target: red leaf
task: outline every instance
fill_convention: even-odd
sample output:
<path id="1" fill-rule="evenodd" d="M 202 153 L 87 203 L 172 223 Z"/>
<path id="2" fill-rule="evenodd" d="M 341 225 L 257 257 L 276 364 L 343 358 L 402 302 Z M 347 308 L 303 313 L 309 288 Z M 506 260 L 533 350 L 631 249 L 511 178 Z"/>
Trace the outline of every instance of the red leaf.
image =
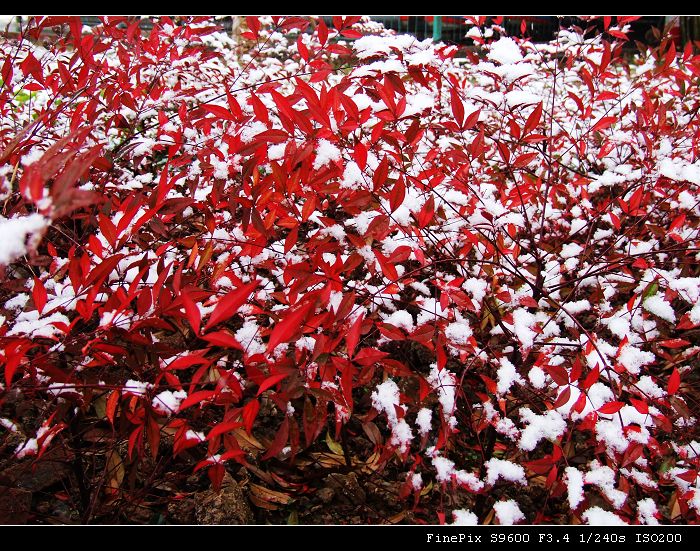
<path id="1" fill-rule="evenodd" d="M 691 344 L 689 341 L 683 339 L 677 338 L 667 339 L 659 341 L 658 340 L 658 344 L 664 347 L 674 349 L 679 348 L 683 348 Z"/>
<path id="2" fill-rule="evenodd" d="M 467 117 L 464 127 L 465 130 L 469 130 L 473 128 L 478 122 L 481 112 L 480 108 L 470 113 Z"/>
<path id="3" fill-rule="evenodd" d="M 280 373 L 271 376 L 265 379 L 260 385 L 258 390 L 257 395 L 258 396 L 270 388 L 275 385 L 289 376 L 289 373 Z"/>
<path id="4" fill-rule="evenodd" d="M 464 121 L 464 105 L 458 93 L 454 87 L 450 87 L 450 91 L 451 105 L 452 113 L 459 127 L 461 127 Z"/>
<path id="5" fill-rule="evenodd" d="M 45 288 L 41 280 L 37 276 L 34 279 L 34 286 L 32 290 L 32 296 L 34 304 L 40 315 L 44 308 L 47 301 L 47 293 Z"/>
<path id="6" fill-rule="evenodd" d="M 389 354 L 385 352 L 372 348 L 364 348 L 352 359 L 357 363 L 363 366 L 368 366 L 373 364 L 388 356 Z"/>
<path id="7" fill-rule="evenodd" d="M 114 427 L 114 419 L 117 407 L 119 402 L 120 396 L 120 392 L 115 389 L 110 395 L 106 402 L 105 413 L 107 418 Z"/>
<path id="8" fill-rule="evenodd" d="M 618 412 L 625 404 L 620 401 L 613 401 L 605 404 L 598 409 L 598 412 L 604 414 L 614 414 Z"/>
<path id="9" fill-rule="evenodd" d="M 521 296 L 519 299 L 519 303 L 523 306 L 529 307 L 538 308 L 538 302 L 534 300 L 535 299 L 529 296 Z"/>
<path id="10" fill-rule="evenodd" d="M 318 25 L 316 29 L 319 41 L 322 47 L 326 44 L 328 37 L 328 29 L 323 19 L 320 19 Z"/>
<path id="11" fill-rule="evenodd" d="M 291 308 L 286 311 L 287 315 L 279 322 L 275 325 L 270 336 L 268 343 L 267 351 L 270 352 L 276 348 L 280 343 L 288 341 L 294 334 L 298 332 L 303 325 L 303 321 L 314 306 L 314 303 L 308 302 L 290 313 Z"/>
<path id="12" fill-rule="evenodd" d="M 217 304 L 215 309 L 210 316 L 208 321 L 205 327 L 205 331 L 233 316 L 243 304 L 247 301 L 251 294 L 258 284 L 258 279 L 239 288 L 223 297 Z"/>
<path id="13" fill-rule="evenodd" d="M 556 409 L 561 407 L 568 403 L 571 395 L 571 387 L 567 385 L 559 395 L 555 402 L 554 401 L 553 407 Z"/>
<path id="14" fill-rule="evenodd" d="M 208 104 L 202 104 L 201 107 L 206 111 L 213 114 L 219 119 L 230 120 L 232 121 L 236 119 L 232 113 L 227 109 L 221 106 Z"/>
<path id="15" fill-rule="evenodd" d="M 404 180 L 402 175 L 396 182 L 390 194 L 390 208 L 392 213 L 396 211 L 402 204 L 405 198 L 405 194 L 406 188 Z"/>
<path id="16" fill-rule="evenodd" d="M 630 401 L 635 408 L 642 414 L 648 414 L 649 410 L 648 404 L 645 401 L 633 398 L 630 397 Z"/>
<path id="17" fill-rule="evenodd" d="M 669 231 L 673 231 L 678 229 L 684 225 L 686 219 L 686 215 L 682 213 L 675 218 L 669 227 Z"/>
<path id="18" fill-rule="evenodd" d="M 207 434 L 206 440 L 211 440 L 217 436 L 234 430 L 243 426 L 243 423 L 230 421 L 229 422 L 225 422 L 215 425 L 213 429 Z"/>
<path id="19" fill-rule="evenodd" d="M 191 327 L 196 335 L 199 335 L 200 331 L 201 317 L 201 312 L 193 300 L 187 292 L 181 292 L 181 298 L 185 311 L 186 315 Z"/>
<path id="20" fill-rule="evenodd" d="M 603 117 L 597 121 L 593 127 L 592 126 L 591 132 L 599 131 L 603 130 L 607 128 L 617 121 L 617 117 Z"/>
<path id="21" fill-rule="evenodd" d="M 525 167 L 531 163 L 538 155 L 538 153 L 527 153 L 517 157 L 513 163 L 514 168 L 521 168 Z"/>
<path id="22" fill-rule="evenodd" d="M 549 374 L 556 384 L 560 386 L 568 385 L 569 381 L 569 377 L 567 371 L 563 367 L 559 365 L 555 366 L 551 365 L 547 365 L 542 369 L 548 374 Z"/>
<path id="23" fill-rule="evenodd" d="M 187 408 L 194 405 L 198 404 L 203 401 L 211 398 L 215 396 L 216 392 L 212 390 L 201 390 L 191 394 L 180 404 L 179 411 L 182 411 Z"/>
<path id="24" fill-rule="evenodd" d="M 362 37 L 363 35 L 358 31 L 350 29 L 346 29 L 341 31 L 341 35 L 347 38 L 354 39 L 358 39 Z"/>
<path id="25" fill-rule="evenodd" d="M 242 416 L 247 433 L 251 433 L 253 424 L 260 408 L 260 405 L 257 399 L 253 399 L 244 406 L 242 410 Z"/>
<path id="26" fill-rule="evenodd" d="M 668 380 L 667 389 L 668 394 L 672 395 L 676 393 L 680 386 L 680 374 L 676 368 L 674 368 L 673 371 Z"/>
<path id="27" fill-rule="evenodd" d="M 358 166 L 363 171 L 366 167 L 368 151 L 367 148 L 363 142 L 358 142 L 355 146 L 353 152 L 353 157 Z"/>
<path id="28" fill-rule="evenodd" d="M 217 331 L 212 333 L 204 334 L 201 338 L 214 346 L 218 346 L 226 348 L 232 348 L 242 350 L 242 347 L 232 334 L 227 331 Z"/>
<path id="29" fill-rule="evenodd" d="M 387 157 L 385 156 L 380 163 L 375 172 L 372 178 L 374 186 L 375 191 L 381 188 L 385 184 L 388 174 L 389 166 L 389 162 Z"/>
<path id="30" fill-rule="evenodd" d="M 600 373 L 600 368 L 596 365 L 594 369 L 590 371 L 584 380 L 582 384 L 582 390 L 586 390 L 592 386 L 598 380 Z"/>
<path id="31" fill-rule="evenodd" d="M 385 277 L 391 281 L 397 281 L 399 278 L 398 273 L 394 265 L 383 255 L 378 251 L 374 251 L 375 256 L 380 266 Z"/>
<path id="32" fill-rule="evenodd" d="M 541 101 L 535 108 L 528 118 L 525 125 L 523 133 L 524 135 L 528 134 L 532 131 L 538 126 L 541 119 L 542 114 L 543 110 L 543 105 Z"/>
<path id="33" fill-rule="evenodd" d="M 280 453 L 286 444 L 289 437 L 289 418 L 285 416 L 285 418 L 276 434 L 276 435 L 262 459 L 264 460 L 275 456 Z"/>
<path id="34" fill-rule="evenodd" d="M 346 334 L 345 340 L 346 344 L 346 349 L 348 357 L 352 357 L 355 349 L 359 341 L 362 325 L 364 318 L 364 314 L 360 314 L 356 319 Z"/>

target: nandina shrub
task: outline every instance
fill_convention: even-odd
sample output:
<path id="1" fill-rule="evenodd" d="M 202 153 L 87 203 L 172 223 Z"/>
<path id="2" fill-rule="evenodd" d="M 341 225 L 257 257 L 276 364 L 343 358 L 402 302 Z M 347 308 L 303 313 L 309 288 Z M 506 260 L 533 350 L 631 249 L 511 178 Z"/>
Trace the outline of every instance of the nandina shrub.
<path id="1" fill-rule="evenodd" d="M 310 18 L 247 18 L 235 40 L 220 31 L 217 20 L 160 18 L 144 33 L 138 20 L 111 17 L 89 30 L 76 18 L 36 18 L 1 40 L 0 141 L 2 320 L 0 339 L 4 377 L 0 398 L 6 464 L 32 465 L 58 448 L 81 480 L 69 496 L 86 522 L 153 502 L 154 492 L 178 498 L 178 474 L 206 471 L 215 485 L 245 465 L 253 506 L 287 514 L 318 488 L 318 473 L 341 472 L 394 483 L 393 522 L 618 523 L 696 522 L 699 510 L 696 357 L 700 321 L 698 255 L 700 57 L 664 38 L 657 48 L 634 55 L 625 51 L 628 18 L 603 19 L 603 31 L 564 28 L 550 45 L 503 36 L 501 28 L 468 18 L 465 28 L 478 46 L 461 59 L 455 47 L 393 34 L 359 18 L 334 18 L 332 27 Z"/>

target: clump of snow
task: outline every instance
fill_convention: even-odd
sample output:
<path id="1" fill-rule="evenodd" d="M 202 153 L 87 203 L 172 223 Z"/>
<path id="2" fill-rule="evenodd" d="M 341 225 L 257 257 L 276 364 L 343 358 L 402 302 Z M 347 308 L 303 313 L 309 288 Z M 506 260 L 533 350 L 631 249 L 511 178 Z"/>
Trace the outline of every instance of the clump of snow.
<path id="1" fill-rule="evenodd" d="M 500 367 L 497 372 L 498 379 L 497 384 L 497 392 L 501 395 L 506 394 L 515 383 L 524 384 L 525 382 L 521 376 L 517 372 L 515 366 L 505 357 L 500 359 Z"/>
<path id="2" fill-rule="evenodd" d="M 655 362 L 656 358 L 653 353 L 641 350 L 633 345 L 627 344 L 622 348 L 618 357 L 619 363 L 624 366 L 629 373 L 634 374 L 638 374 L 642 366 Z"/>
<path id="3" fill-rule="evenodd" d="M 547 374 L 540 367 L 534 366 L 528 373 L 528 378 L 530 382 L 535 388 L 540 389 L 545 388 L 546 384 L 546 380 Z"/>
<path id="4" fill-rule="evenodd" d="M 387 417 L 392 425 L 398 421 L 396 407 L 400 406 L 400 392 L 396 383 L 391 379 L 386 379 L 384 382 L 378 385 L 371 395 L 372 405 L 377 411 L 386 413 Z"/>
<path id="5" fill-rule="evenodd" d="M 489 59 L 504 65 L 512 64 L 523 60 L 523 56 L 519 47 L 511 37 L 501 37 L 499 40 L 491 44 L 488 56 Z"/>
<path id="6" fill-rule="evenodd" d="M 496 516 L 500 525 L 513 525 L 525 519 L 524 515 L 520 509 L 516 501 L 511 499 L 510 500 L 501 501 L 494 504 L 494 508 Z"/>
<path id="7" fill-rule="evenodd" d="M 316 155 L 313 166 L 314 170 L 319 170 L 320 168 L 329 164 L 334 161 L 339 161 L 342 156 L 340 151 L 337 146 L 324 139 L 319 139 L 316 151 Z"/>
<path id="8" fill-rule="evenodd" d="M 432 425 L 432 411 L 427 408 L 421 408 L 417 414 L 416 423 L 418 427 L 419 434 L 424 435 L 430 432 Z"/>
<path id="9" fill-rule="evenodd" d="M 670 303 L 664 299 L 663 294 L 658 293 L 645 299 L 642 304 L 644 309 L 662 319 L 671 323 L 675 323 L 676 319 L 675 313 Z"/>
<path id="10" fill-rule="evenodd" d="M 399 419 L 392 427 L 392 436 L 390 442 L 393 445 L 397 446 L 402 453 L 406 453 L 413 438 L 413 435 L 410 426 L 406 423 L 405 419 Z"/>
<path id="11" fill-rule="evenodd" d="M 414 491 L 418 491 L 422 489 L 423 485 L 422 475 L 419 473 L 411 473 L 408 477 L 408 481 L 409 481 Z"/>
<path id="12" fill-rule="evenodd" d="M 519 446 L 523 451 L 533 451 L 541 439 L 555 440 L 565 432 L 566 428 L 566 423 L 560 413 L 555 410 L 551 410 L 544 414 L 538 415 L 527 408 L 521 408 L 519 412 L 522 422 L 528 425 L 522 430 Z"/>
<path id="13" fill-rule="evenodd" d="M 575 467 L 567 467 L 565 470 L 565 480 L 567 487 L 569 505 L 572 510 L 574 510 L 581 504 L 584 499 L 584 478 L 582 473 Z"/>
<path id="14" fill-rule="evenodd" d="M 137 396 L 145 396 L 146 394 L 153 386 L 152 384 L 131 379 L 126 382 L 122 388 L 124 393 L 131 394 Z"/>
<path id="15" fill-rule="evenodd" d="M 582 517 L 589 525 L 604 526 L 617 526 L 628 525 L 624 520 L 614 513 L 605 510 L 598 506 L 595 506 L 588 509 L 583 513 Z"/>
<path id="16" fill-rule="evenodd" d="M 487 472 L 486 482 L 492 486 L 500 479 L 512 482 L 516 482 L 522 485 L 527 485 L 527 481 L 523 467 L 509 461 L 496 458 L 492 458 L 486 462 Z"/>
<path id="17" fill-rule="evenodd" d="M 457 526 L 474 526 L 478 525 L 478 517 L 474 513 L 469 510 L 463 509 L 455 510 L 452 512 L 453 516 L 453 521 L 452 525 Z"/>
<path id="18" fill-rule="evenodd" d="M 390 315 L 384 318 L 384 321 L 398 328 L 401 328 L 408 332 L 412 332 L 414 328 L 414 321 L 412 315 L 408 311 L 404 310 L 397 310 Z"/>
<path id="19" fill-rule="evenodd" d="M 560 257 L 566 259 L 577 256 L 583 251 L 583 247 L 576 243 L 567 243 L 562 246 Z"/>
<path id="20" fill-rule="evenodd" d="M 176 412 L 179 408 L 181 402 L 187 397 L 187 393 L 183 390 L 172 392 L 169 389 L 158 394 L 153 398 L 152 403 L 153 408 L 159 412 L 168 416 Z"/>
<path id="21" fill-rule="evenodd" d="M 596 460 L 590 464 L 590 471 L 586 474 L 584 479 L 586 484 L 591 484 L 597 486 L 616 508 L 621 508 L 624 504 L 627 498 L 627 494 L 615 488 L 615 472 L 609 467 L 601 464 Z"/>
<path id="22" fill-rule="evenodd" d="M 41 316 L 37 310 L 30 310 L 32 311 L 23 312 L 16 318 L 16 322 L 8 333 L 8 335 L 19 335 L 23 334 L 35 338 L 39 337 L 50 338 L 55 336 L 61 332 L 56 324 L 70 325 L 70 321 L 63 313 L 55 312 L 47 316 Z"/>
<path id="23" fill-rule="evenodd" d="M 656 517 L 658 513 L 657 505 L 652 498 L 645 498 L 637 502 L 637 509 L 639 522 L 642 524 L 651 525 L 658 525 L 659 523 Z"/>
<path id="24" fill-rule="evenodd" d="M 531 349 L 537 334 L 532 328 L 535 324 L 536 320 L 535 316 L 523 308 L 519 308 L 513 312 L 514 331 L 518 339 L 525 349 Z"/>
<path id="25" fill-rule="evenodd" d="M 240 138 L 243 143 L 251 143 L 257 135 L 267 130 L 267 126 L 260 121 L 254 120 L 242 129 L 240 134 Z"/>
<path id="26" fill-rule="evenodd" d="M 432 364 L 430 373 L 427 379 L 428 383 L 437 391 L 438 396 L 438 400 L 442 407 L 443 416 L 448 425 L 452 427 L 456 426 L 456 420 L 453 415 L 455 408 L 456 379 L 455 375 L 445 368 L 439 370 L 436 364 Z"/>
<path id="27" fill-rule="evenodd" d="M 235 336 L 236 340 L 241 344 L 246 354 L 251 355 L 260 354 L 265 352 L 266 348 L 259 335 L 260 331 L 259 327 L 255 321 L 251 320 L 246 320 L 243 325 L 236 331 Z"/>
<path id="28" fill-rule="evenodd" d="M 0 215 L 0 235 L 2 235 L 2 239 L 0 239 L 0 265 L 7 265 L 37 246 L 43 231 L 48 227 L 48 220 L 39 214 L 33 213 L 26 216 L 19 216 L 12 218 L 5 218 Z"/>
<path id="29" fill-rule="evenodd" d="M 445 337 L 452 343 L 459 345 L 466 345 L 473 332 L 467 322 L 454 322 L 445 327 Z"/>
<path id="30" fill-rule="evenodd" d="M 432 458 L 431 462 L 436 471 L 436 480 L 442 483 L 446 483 L 450 481 L 455 471 L 455 466 L 454 462 L 442 456 L 437 455 Z"/>
<path id="31" fill-rule="evenodd" d="M 482 279 L 474 278 L 470 278 L 465 280 L 461 287 L 472 296 L 473 300 L 477 303 L 477 307 L 481 304 L 486 295 L 487 290 L 488 286 L 488 282 Z"/>
<path id="32" fill-rule="evenodd" d="M 379 384 L 371 396 L 372 401 L 372 405 L 377 411 L 386 413 L 388 423 L 392 430 L 392 434 L 391 443 L 399 447 L 403 454 L 407 451 L 413 437 L 410 427 L 403 418 L 399 419 L 397 413 L 397 407 L 401 410 L 405 409 L 400 403 L 400 392 L 398 387 L 392 379 L 387 379 L 383 383 Z"/>

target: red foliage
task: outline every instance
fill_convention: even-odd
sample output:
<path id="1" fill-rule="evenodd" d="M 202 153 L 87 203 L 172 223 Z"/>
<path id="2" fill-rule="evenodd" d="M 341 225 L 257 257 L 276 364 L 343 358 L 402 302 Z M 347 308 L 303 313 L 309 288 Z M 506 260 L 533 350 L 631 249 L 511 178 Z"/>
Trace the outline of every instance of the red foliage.
<path id="1" fill-rule="evenodd" d="M 309 480 L 290 487 L 268 465 L 308 466 L 325 446 L 338 467 L 379 471 L 391 463 L 407 474 L 399 494 L 421 523 L 445 519 L 445 508 L 423 506 L 441 492 L 465 492 L 480 521 L 491 518 L 493 485 L 503 485 L 501 496 L 517 498 L 520 485 L 542 489 L 542 503 L 525 514 L 529 522 L 595 521 L 593 504 L 606 502 L 624 522 L 652 522 L 646 497 L 660 504 L 656 516 L 668 522 L 698 520 L 695 380 L 688 368 L 697 353 L 700 287 L 697 265 L 699 60 L 689 49 L 680 58 L 669 40 L 630 64 L 623 60 L 624 21 L 605 18 L 606 38 L 567 31 L 548 47 L 489 36 L 481 26 L 482 59 L 457 62 L 455 48 L 388 36 L 360 38 L 369 27 L 359 19 L 248 18 L 239 42 L 230 41 L 208 18 L 160 19 L 144 34 L 137 20 L 109 17 L 87 34 L 77 18 L 32 18 L 16 39 L 3 38 L 0 98 L 0 190 L 4 200 L 1 224 L 11 245 L 0 245 L 0 273 L 4 275 L 0 362 L 6 384 L 0 396 L 4 421 L 15 417 L 7 397 L 15 391 L 44 401 L 43 413 L 16 456 L 38 456 L 57 441 L 76 448 L 77 426 L 91 419 L 135 462 L 168 454 L 195 458 L 192 470 L 209 469 L 212 482 L 220 484 L 228 461 L 248 466 L 266 483 L 304 494 Z M 35 43 L 50 26 L 60 31 L 46 50 Z M 576 496 L 574 478 L 580 469 L 586 495 Z M 594 476 L 595 469 L 612 470 L 609 484 Z M 370 443 L 371 453 L 353 444 L 353 438 Z"/>

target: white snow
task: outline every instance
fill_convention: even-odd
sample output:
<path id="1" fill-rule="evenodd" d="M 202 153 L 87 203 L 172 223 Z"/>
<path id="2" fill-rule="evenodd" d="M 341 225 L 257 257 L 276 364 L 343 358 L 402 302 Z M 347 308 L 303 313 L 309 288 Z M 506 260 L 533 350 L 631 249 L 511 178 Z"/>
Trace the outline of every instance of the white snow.
<path id="1" fill-rule="evenodd" d="M 551 410 L 539 416 L 528 408 L 520 408 L 519 412 L 522 422 L 528 425 L 522 430 L 519 446 L 523 451 L 533 451 L 541 439 L 555 440 L 565 432 L 566 428 L 566 423 L 558 411 Z"/>
<path id="2" fill-rule="evenodd" d="M 523 308 L 519 308 L 513 312 L 514 330 L 518 339 L 525 349 L 531 349 L 537 334 L 532 328 L 536 322 L 535 316 Z"/>
<path id="3" fill-rule="evenodd" d="M 457 526 L 474 526 L 478 525 L 478 517 L 474 513 L 469 510 L 465 509 L 461 509 L 459 510 L 455 510 L 452 512 L 453 516 L 453 521 L 452 525 Z"/>
<path id="4" fill-rule="evenodd" d="M 531 368 L 528 374 L 528 378 L 530 382 L 535 388 L 540 389 L 544 388 L 546 385 L 546 379 L 547 375 L 539 366 L 535 366 Z"/>
<path id="5" fill-rule="evenodd" d="M 454 322 L 445 327 L 445 337 L 452 343 L 459 345 L 463 345 L 467 344 L 468 340 L 472 335 L 472 331 L 467 322 Z"/>
<path id="6" fill-rule="evenodd" d="M 392 426 L 398 422 L 396 407 L 400 405 L 400 392 L 396 383 L 391 379 L 387 379 L 377 386 L 375 391 L 371 393 L 372 406 L 378 411 L 386 414 L 390 424 Z"/>
<path id="7" fill-rule="evenodd" d="M 521 51 L 519 47 L 511 37 L 501 37 L 499 40 L 491 44 L 488 56 L 489 59 L 504 65 L 515 63 L 521 61 L 523 58 Z"/>
<path id="8" fill-rule="evenodd" d="M 658 293 L 645 299 L 642 304 L 643 308 L 649 312 L 670 323 L 675 323 L 676 319 L 675 313 L 670 303 L 664 299 L 663 294 Z"/>
<path id="9" fill-rule="evenodd" d="M 26 216 L 20 216 L 12 218 L 7 218 L 0 216 L 0 235 L 2 235 L 2 239 L 0 239 L 0 265 L 7 265 L 36 247 L 41 237 L 42 232 L 47 228 L 48 222 L 44 217 L 39 214 L 34 213 Z"/>
<path id="10" fill-rule="evenodd" d="M 637 508 L 639 523 L 647 525 L 658 525 L 659 521 L 657 520 L 656 515 L 658 512 L 657 506 L 652 498 L 647 498 L 637 501 Z"/>
<path id="11" fill-rule="evenodd" d="M 183 390 L 173 392 L 169 390 L 166 390 L 156 395 L 152 401 L 152 407 L 161 413 L 169 416 L 178 411 L 181 402 L 187 397 L 187 393 Z"/>
<path id="12" fill-rule="evenodd" d="M 642 366 L 650 364 L 656 361 L 656 357 L 653 353 L 641 350 L 633 345 L 627 344 L 622 348 L 618 357 L 619 363 L 625 367 L 630 374 L 638 374 Z"/>
<path id="13" fill-rule="evenodd" d="M 455 408 L 456 376 L 445 368 L 439 370 L 436 364 L 432 364 L 430 373 L 427 379 L 428 383 L 437 391 L 438 396 L 438 400 L 442 407 L 443 416 L 448 425 L 454 427 L 456 424 L 456 420 L 453 415 Z"/>
<path id="14" fill-rule="evenodd" d="M 413 435 L 410 427 L 404 419 L 399 419 L 392 427 L 392 437 L 390 441 L 391 444 L 399 447 L 401 453 L 406 453 L 413 438 Z"/>
<path id="15" fill-rule="evenodd" d="M 576 467 L 567 467 L 565 470 L 565 480 L 567 487 L 569 507 L 574 510 L 581 504 L 584 499 L 584 480 L 583 475 Z"/>
<path id="16" fill-rule="evenodd" d="M 432 425 L 432 411 L 427 408 L 421 408 L 417 414 L 416 423 L 418 427 L 419 434 L 424 435 L 430 432 Z"/>
<path id="17" fill-rule="evenodd" d="M 587 472 L 584 478 L 586 484 L 591 484 L 597 486 L 601 491 L 617 509 L 621 509 L 627 498 L 627 494 L 615 488 L 615 473 L 610 467 L 600 464 L 596 459 L 591 463 L 589 472 Z"/>
<path id="18" fill-rule="evenodd" d="M 450 481 L 455 471 L 455 466 L 454 462 L 444 457 L 438 455 L 432 458 L 432 464 L 436 471 L 436 479 L 438 482 L 445 483 Z"/>
<path id="19" fill-rule="evenodd" d="M 247 355 L 252 355 L 264 353 L 266 349 L 260 338 L 260 329 L 256 322 L 252 320 L 246 320 L 243 325 L 236 331 L 235 336 L 236 340 L 240 343 Z"/>
<path id="20" fill-rule="evenodd" d="M 384 318 L 384 322 L 388 323 L 404 330 L 410 333 L 414 330 L 414 321 L 412 315 L 408 311 L 404 310 L 397 310 L 390 315 Z"/>
<path id="21" fill-rule="evenodd" d="M 145 396 L 148 390 L 154 386 L 152 384 L 131 379 L 125 383 L 122 389 L 124 393 L 131 394 L 137 396 Z"/>
<path id="22" fill-rule="evenodd" d="M 506 358 L 504 357 L 500 359 L 500 367 L 497 371 L 497 375 L 498 379 L 497 384 L 497 392 L 501 395 L 506 394 L 515 383 L 524 384 L 525 382 L 521 376 L 517 372 L 515 366 Z"/>
<path id="23" fill-rule="evenodd" d="M 567 243 L 562 246 L 560 257 L 566 259 L 573 257 L 579 256 L 583 249 L 579 244 L 575 243 Z"/>
<path id="24" fill-rule="evenodd" d="M 491 458 L 486 462 L 487 472 L 486 482 L 492 486 L 500 479 L 501 479 L 511 482 L 516 482 L 522 485 L 527 485 L 527 481 L 523 467 L 509 461 L 496 458 Z"/>
<path id="25" fill-rule="evenodd" d="M 319 139 L 316 151 L 316 156 L 313 165 L 314 170 L 319 170 L 321 167 L 329 165 L 331 162 L 340 160 L 342 156 L 340 151 L 337 146 L 324 139 Z"/>
<path id="26" fill-rule="evenodd" d="M 604 526 L 618 526 L 627 525 L 627 523 L 614 513 L 605 510 L 598 506 L 595 506 L 588 509 L 583 513 L 582 517 L 589 525 Z"/>
<path id="27" fill-rule="evenodd" d="M 512 525 L 526 518 L 520 509 L 516 501 L 511 499 L 512 500 L 501 501 L 494 504 L 494 508 L 496 516 L 500 525 Z"/>

